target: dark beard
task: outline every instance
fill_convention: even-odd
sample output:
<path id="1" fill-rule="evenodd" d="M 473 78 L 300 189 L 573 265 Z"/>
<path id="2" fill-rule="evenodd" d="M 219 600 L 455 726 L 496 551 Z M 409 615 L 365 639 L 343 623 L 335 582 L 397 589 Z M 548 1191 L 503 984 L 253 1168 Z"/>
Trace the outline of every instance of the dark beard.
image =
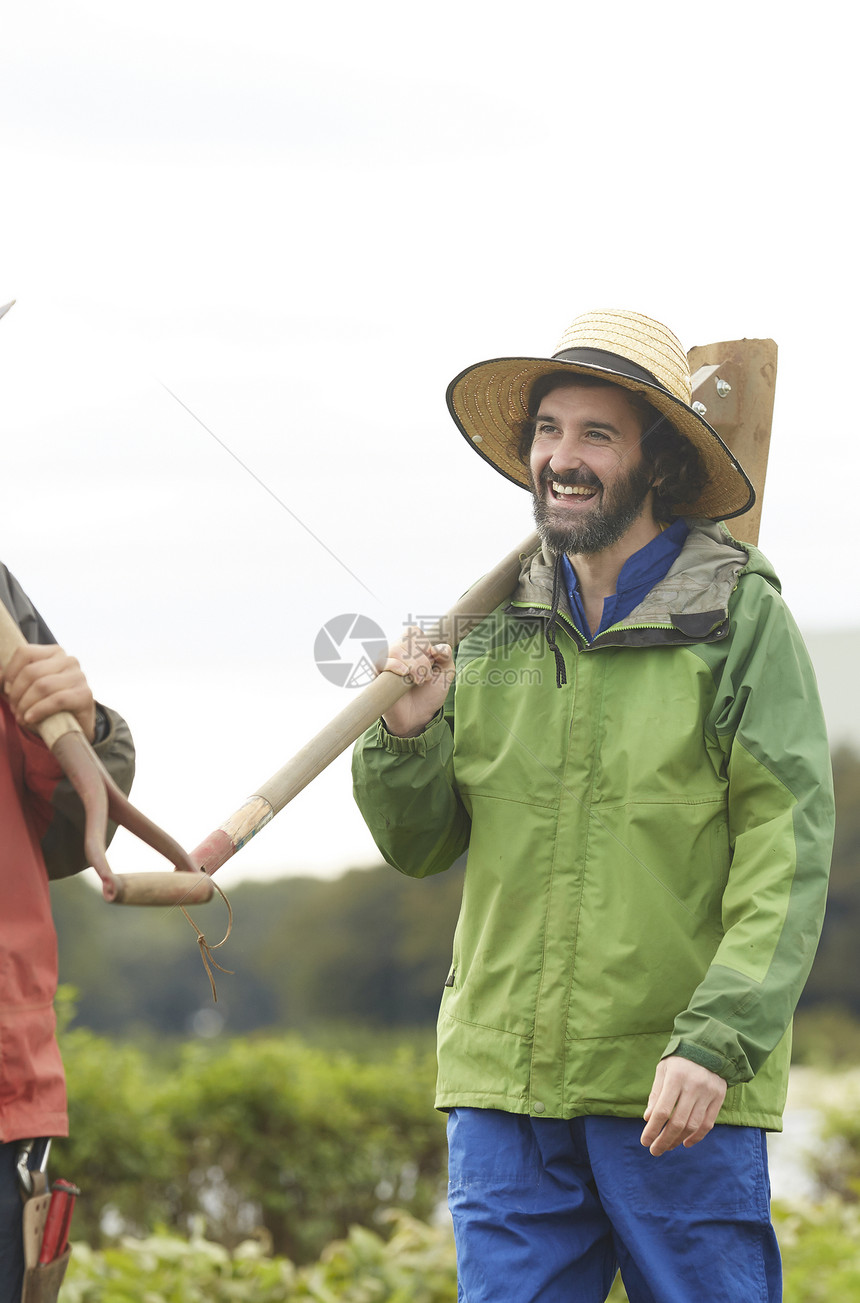
<path id="1" fill-rule="evenodd" d="M 635 468 L 610 491 L 605 490 L 597 477 L 585 470 L 560 476 L 554 475 L 546 467 L 542 474 L 540 488 L 534 490 L 534 515 L 539 535 L 546 546 L 556 554 L 587 555 L 598 553 L 616 544 L 641 514 L 652 484 L 651 474 L 648 468 L 641 466 Z M 592 485 L 602 491 L 604 497 L 584 518 L 565 521 L 548 500 L 549 484 L 551 480 L 564 484 Z"/>

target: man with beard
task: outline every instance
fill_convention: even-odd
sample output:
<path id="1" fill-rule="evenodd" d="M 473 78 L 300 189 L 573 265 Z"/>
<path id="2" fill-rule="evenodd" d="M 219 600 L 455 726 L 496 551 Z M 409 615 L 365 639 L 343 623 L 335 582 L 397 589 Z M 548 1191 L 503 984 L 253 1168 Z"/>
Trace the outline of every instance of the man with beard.
<path id="1" fill-rule="evenodd" d="M 748 510 L 755 496 L 744 472 L 692 403 L 687 357 L 672 331 L 638 313 L 589 312 L 572 324 L 552 358 L 499 358 L 467 368 L 448 388 L 449 408 L 464 436 L 491 465 L 532 492 L 542 547 L 525 559 L 514 594 L 459 645 L 455 670 L 451 648 L 424 644 L 415 630 L 392 648 L 387 666 L 415 685 L 358 743 L 354 765 L 356 798 L 386 860 L 417 878 L 444 870 L 468 848 L 463 903 L 440 1013 L 437 1106 L 449 1113 L 450 1185 L 462 1302 L 602 1303 L 619 1266 L 632 1303 L 775 1300 L 782 1296 L 779 1255 L 771 1225 L 764 1131 L 780 1128 L 786 1090 L 792 1013 L 810 968 L 821 925 L 832 837 L 833 806 L 826 738 L 810 662 L 766 559 L 717 523 Z"/>

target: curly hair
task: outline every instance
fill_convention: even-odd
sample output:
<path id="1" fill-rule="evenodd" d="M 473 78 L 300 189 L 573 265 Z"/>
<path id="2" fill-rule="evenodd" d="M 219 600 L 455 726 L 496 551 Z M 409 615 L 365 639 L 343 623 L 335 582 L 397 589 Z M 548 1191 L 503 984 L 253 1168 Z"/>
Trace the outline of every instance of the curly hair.
<path id="1" fill-rule="evenodd" d="M 582 375 L 572 376 L 569 371 L 558 371 L 538 379 L 532 387 L 528 404 L 528 418 L 520 424 L 517 434 L 517 454 L 524 466 L 528 464 L 535 433 L 537 412 L 544 397 L 558 386 L 592 388 L 611 387 L 620 389 L 641 421 L 644 432 L 641 445 L 645 463 L 653 473 L 655 479 L 653 508 L 656 519 L 670 521 L 680 514 L 683 506 L 696 500 L 708 482 L 708 475 L 701 457 L 694 445 L 671 425 L 668 418 L 654 408 L 641 393 L 617 386 L 599 377 Z"/>
<path id="2" fill-rule="evenodd" d="M 655 476 L 653 511 L 656 519 L 670 521 L 683 512 L 685 506 L 698 500 L 708 481 L 708 475 L 700 454 L 691 441 L 682 435 L 663 417 L 657 426 L 647 431 L 642 443 L 643 457 Z"/>

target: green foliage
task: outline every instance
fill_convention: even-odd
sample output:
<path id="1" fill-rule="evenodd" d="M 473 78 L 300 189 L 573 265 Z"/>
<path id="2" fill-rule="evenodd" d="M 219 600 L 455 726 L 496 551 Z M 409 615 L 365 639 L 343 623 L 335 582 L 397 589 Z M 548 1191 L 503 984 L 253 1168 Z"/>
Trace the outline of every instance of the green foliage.
<path id="1" fill-rule="evenodd" d="M 85 1192 L 75 1211 L 76 1233 L 97 1244 L 100 1222 L 106 1206 L 116 1207 L 129 1227 L 145 1228 L 171 1216 L 170 1192 L 183 1163 L 179 1144 L 172 1132 L 170 1118 L 160 1105 L 159 1094 L 164 1079 L 155 1059 L 138 1046 L 107 1041 L 84 1028 L 65 1032 L 61 1039 L 68 1085 L 71 1140 L 56 1142 L 52 1163 L 55 1173 L 75 1179 Z"/>
<path id="2" fill-rule="evenodd" d="M 438 1200 L 445 1165 L 443 1122 L 432 1110 L 432 1067 L 404 1049 L 386 1062 L 363 1062 L 344 1054 L 325 1054 L 292 1037 L 285 1040 L 235 1041 L 223 1046 L 192 1045 L 183 1049 L 179 1071 L 161 1096 L 173 1133 L 194 1158 L 189 1174 L 190 1189 L 206 1187 L 212 1176 L 258 1208 L 277 1249 L 302 1262 L 315 1254 L 326 1241 L 345 1233 L 351 1223 L 370 1224 L 379 1208 L 392 1202 L 425 1216 Z M 240 1229 L 238 1209 L 228 1208 L 217 1235 L 229 1242 Z"/>
<path id="3" fill-rule="evenodd" d="M 329 1246 L 318 1262 L 298 1270 L 285 1258 L 266 1258 L 258 1242 L 244 1242 L 231 1253 L 195 1234 L 188 1242 L 163 1232 L 138 1242 L 127 1238 L 118 1247 L 98 1252 L 76 1243 L 63 1290 L 64 1303 L 197 1303 L 204 1298 L 209 1303 L 372 1303 L 456 1303 L 456 1269 L 451 1231 L 427 1226 L 399 1212 L 392 1215 L 394 1231 L 389 1240 L 365 1228 L 353 1228 L 346 1239 Z"/>
<path id="4" fill-rule="evenodd" d="M 296 1285 L 294 1298 L 312 1300 L 316 1303 L 453 1303 L 457 1296 L 456 1263 L 452 1233 L 448 1227 L 432 1227 L 393 1211 L 389 1216 L 396 1230 L 389 1240 L 364 1228 L 353 1227 L 346 1240 L 332 1244 L 325 1250 L 319 1263 L 302 1271 Z"/>
<path id="5" fill-rule="evenodd" d="M 179 1165 L 164 1180 L 173 1184 L 173 1229 L 95 1250 L 79 1242 L 86 1223 L 75 1217 L 75 1250 L 63 1294 L 64 1303 L 272 1303 L 455 1303 L 456 1275 L 451 1227 L 422 1221 L 438 1194 L 443 1158 L 441 1123 L 427 1108 L 422 1065 L 411 1048 L 374 1062 L 339 1054 L 332 1059 L 298 1042 L 235 1042 L 220 1066 L 213 1047 L 195 1047 L 170 1062 L 100 1042 L 89 1034 L 71 1033 L 72 1055 L 94 1071 L 79 1077 L 82 1091 L 94 1088 L 99 1048 L 109 1068 L 91 1100 L 91 1125 L 113 1091 L 125 1109 L 135 1094 L 145 1099 L 123 1143 L 123 1128 L 109 1117 L 101 1138 L 114 1162 L 123 1162 L 124 1190 L 108 1185 L 110 1200 L 118 1209 L 133 1206 L 142 1221 L 166 1204 L 143 1160 L 158 1161 L 157 1146 L 175 1139 L 171 1160 Z M 824 1144 L 831 1188 L 842 1193 L 821 1204 L 773 1208 L 783 1258 L 786 1298 L 795 1303 L 860 1303 L 860 1075 L 814 1076 L 811 1089 L 828 1116 Z M 233 1191 L 234 1203 L 208 1219 L 193 1211 L 195 1179 L 209 1180 L 216 1164 L 224 1179 L 209 1192 Z M 402 1176 L 403 1155 L 414 1150 L 420 1165 L 423 1143 L 427 1201 L 416 1196 L 422 1178 L 413 1171 L 406 1182 L 416 1188 L 412 1214 L 391 1207 L 409 1193 Z M 236 1242 L 242 1201 L 262 1214 L 250 1238 Z M 270 1253 L 282 1219 L 298 1252 L 292 1259 Z M 134 1175 L 148 1188 L 149 1211 L 134 1203 Z M 84 1163 L 99 1161 L 93 1136 L 78 1150 Z M 608 1299 L 621 1303 L 628 1297 L 618 1276 Z M 85 1207 L 99 1191 L 86 1171 Z M 235 1244 L 232 1251 L 203 1237 L 205 1231 Z M 350 1225 L 327 1244 L 328 1227 Z M 400 1173 L 400 1189 L 379 1188 Z M 390 1119 L 394 1138 L 386 1140 L 384 1119 Z M 232 1166 L 241 1152 L 247 1160 L 243 1169 Z M 84 1176 L 84 1168 L 68 1167 L 69 1174 Z M 366 1198 L 376 1180 L 376 1200 Z M 177 1235 L 192 1227 L 189 1240 Z"/>
<path id="6" fill-rule="evenodd" d="M 832 1192 L 848 1204 L 860 1204 L 860 1077 L 856 1072 L 843 1074 L 832 1079 L 840 1083 L 837 1090 L 830 1089 L 821 1102 L 823 1110 L 822 1142 L 815 1161 L 815 1175 L 821 1187 Z"/>
<path id="7" fill-rule="evenodd" d="M 795 1064 L 820 1068 L 837 1069 L 860 1063 L 860 1021 L 850 1012 L 843 1008 L 834 1008 L 824 1005 L 815 1005 L 800 1009 L 795 1017 L 792 1059 Z"/>
<path id="8" fill-rule="evenodd" d="M 54 1002 L 57 1035 L 62 1036 L 68 1029 L 76 1017 L 79 1000 L 79 993 L 76 987 L 69 984 L 60 984 L 57 989 Z"/>
<path id="9" fill-rule="evenodd" d="M 276 1250 L 300 1262 L 308 1261 L 353 1224 L 374 1225 L 381 1211 L 393 1205 L 426 1218 L 443 1194 L 446 1161 L 444 1119 L 432 1109 L 433 1055 L 410 1047 L 387 1048 L 384 1058 L 369 1059 L 333 1050 L 326 1053 L 294 1037 L 196 1043 L 161 1051 L 107 1041 L 82 1028 L 65 1033 L 62 1044 L 69 1082 L 71 1139 L 56 1145 L 54 1169 L 77 1180 L 86 1191 L 76 1210 L 76 1233 L 95 1245 L 101 1242 L 106 1208 L 123 1227 L 141 1233 L 157 1223 L 182 1232 L 196 1215 L 205 1214 L 207 1232 L 230 1247 L 261 1226 Z"/>
<path id="10" fill-rule="evenodd" d="M 391 1213 L 393 1233 L 388 1239 L 366 1228 L 353 1228 L 345 1239 L 328 1245 L 317 1262 L 298 1269 L 287 1259 L 267 1256 L 257 1240 L 241 1244 L 231 1253 L 195 1234 L 188 1241 L 161 1232 L 141 1241 L 124 1239 L 119 1246 L 98 1252 L 76 1242 L 63 1292 L 64 1303 L 200 1303 L 319 1303 L 456 1303 L 456 1271 L 453 1241 L 449 1228 L 428 1226 L 401 1213 Z M 860 1303 L 860 1209 L 834 1200 L 818 1206 L 773 1210 L 783 1257 L 785 1297 L 795 1303 Z M 624 1303 L 628 1296 L 618 1275 L 609 1296 L 609 1303 Z"/>
<path id="11" fill-rule="evenodd" d="M 124 1238 L 120 1245 L 98 1252 L 76 1241 L 62 1290 L 63 1303 L 201 1303 L 240 1303 L 244 1299 L 256 1303 L 282 1303 L 293 1298 L 296 1270 L 288 1260 L 267 1258 L 255 1242 L 240 1246 L 234 1254 L 197 1234 L 187 1241 L 162 1231 L 143 1240 Z"/>
<path id="12" fill-rule="evenodd" d="M 854 1303 L 860 1300 L 860 1210 L 833 1199 L 827 1203 L 802 1209 L 775 1209 L 774 1218 L 783 1259 L 785 1298 L 795 1303 Z"/>
<path id="13" fill-rule="evenodd" d="M 607 1299 L 607 1303 L 627 1303 L 628 1296 L 623 1284 L 620 1274 L 616 1274 L 614 1282 Z"/>

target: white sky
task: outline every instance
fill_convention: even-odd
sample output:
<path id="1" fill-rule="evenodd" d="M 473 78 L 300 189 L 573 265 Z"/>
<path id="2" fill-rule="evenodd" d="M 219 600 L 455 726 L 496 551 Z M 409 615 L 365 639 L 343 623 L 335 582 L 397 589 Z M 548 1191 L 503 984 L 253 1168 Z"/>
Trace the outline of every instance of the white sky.
<path id="1" fill-rule="evenodd" d="M 124 711 L 138 740 L 137 804 L 192 849 L 345 704 L 312 662 L 317 629 L 340 612 L 364 612 L 394 634 L 407 614 L 438 612 L 531 530 L 528 496 L 491 472 L 457 434 L 443 402 L 447 382 L 468 363 L 496 355 L 551 352 L 569 320 L 591 307 L 628 306 L 668 322 L 686 344 L 769 335 L 780 344 L 779 383 L 761 541 L 803 629 L 860 628 L 860 590 L 846 580 L 855 545 L 857 457 L 852 369 L 857 352 L 854 205 L 854 50 L 833 2 L 802 11 L 769 4 L 482 2 L 323 4 L 52 1 L 7 9 L 0 55 L 0 301 L 19 300 L 0 326 L 5 494 L 0 550 L 63 644 L 81 659 L 97 696 Z M 378 858 L 351 803 L 347 762 L 340 761 L 220 872 L 220 883 L 286 871 L 332 872 Z M 284 511 L 161 387 L 170 387 L 290 509 Z M 115 868 L 143 867 L 129 838 L 115 842 Z"/>

